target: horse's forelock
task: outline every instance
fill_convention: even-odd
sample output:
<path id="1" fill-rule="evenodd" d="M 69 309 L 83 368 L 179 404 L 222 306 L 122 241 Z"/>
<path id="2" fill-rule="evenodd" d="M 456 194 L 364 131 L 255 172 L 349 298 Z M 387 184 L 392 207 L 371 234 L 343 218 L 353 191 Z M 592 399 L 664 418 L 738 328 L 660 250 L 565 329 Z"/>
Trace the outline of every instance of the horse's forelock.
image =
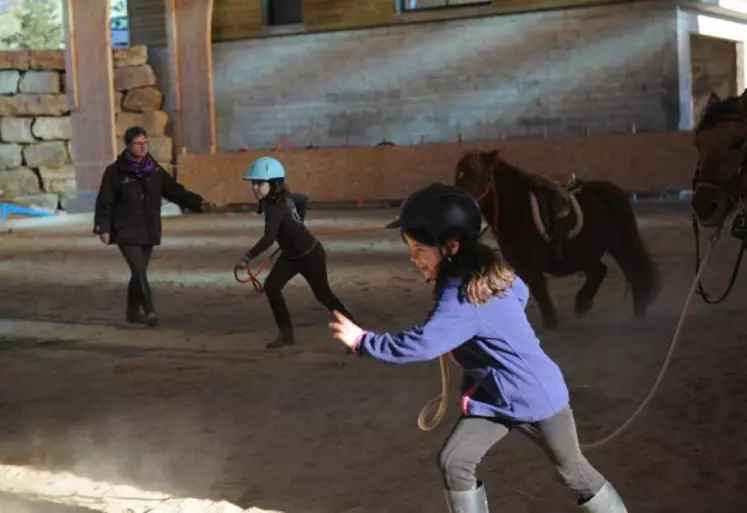
<path id="1" fill-rule="evenodd" d="M 457 164 L 457 172 L 460 172 L 465 175 L 469 175 L 470 173 L 478 171 L 479 167 L 479 153 L 475 149 L 470 151 L 466 152 L 462 155 Z"/>
<path id="2" fill-rule="evenodd" d="M 694 129 L 695 132 L 711 128 L 722 121 L 727 118 L 746 114 L 742 109 L 740 97 L 731 97 L 710 103 L 703 111 Z"/>
<path id="3" fill-rule="evenodd" d="M 477 177 L 482 177 L 500 160 L 499 153 L 497 150 L 493 152 L 484 152 L 475 149 L 468 152 L 464 155 L 460 162 L 460 168 L 464 171 L 468 170 Z M 492 160 L 488 157 L 495 152 L 495 156 Z"/>
<path id="4" fill-rule="evenodd" d="M 492 161 L 490 162 L 491 168 L 495 169 L 496 168 L 500 167 L 502 165 L 503 161 L 501 157 L 501 153 L 499 149 L 496 149 L 489 153 L 493 155 Z"/>

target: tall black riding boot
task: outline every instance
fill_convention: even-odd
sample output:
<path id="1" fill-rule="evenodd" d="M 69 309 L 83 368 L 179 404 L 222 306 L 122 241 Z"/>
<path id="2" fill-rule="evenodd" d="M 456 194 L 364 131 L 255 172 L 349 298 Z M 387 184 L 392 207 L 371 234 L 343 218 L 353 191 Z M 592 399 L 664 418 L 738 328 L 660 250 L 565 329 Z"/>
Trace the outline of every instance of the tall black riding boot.
<path id="1" fill-rule="evenodd" d="M 467 491 L 459 491 L 445 490 L 445 495 L 449 513 L 489 513 L 487 498 L 484 487 L 479 481 L 477 488 Z"/>
<path id="2" fill-rule="evenodd" d="M 137 279 L 137 283 L 140 293 L 141 304 L 145 313 L 145 324 L 151 327 L 154 327 L 158 325 L 159 317 L 153 304 L 152 293 L 147 279 L 144 276 Z"/>

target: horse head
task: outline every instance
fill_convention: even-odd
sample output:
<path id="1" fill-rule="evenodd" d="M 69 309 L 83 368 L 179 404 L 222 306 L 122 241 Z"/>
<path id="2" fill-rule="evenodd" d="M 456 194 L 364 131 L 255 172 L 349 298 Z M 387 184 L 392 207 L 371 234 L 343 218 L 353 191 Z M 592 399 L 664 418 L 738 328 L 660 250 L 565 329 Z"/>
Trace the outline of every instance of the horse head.
<path id="1" fill-rule="evenodd" d="M 488 152 L 474 150 L 466 153 L 461 157 L 456 166 L 454 182 L 455 186 L 461 188 L 473 196 L 480 202 L 489 195 L 494 187 L 494 173 L 496 165 L 499 160 L 499 149 Z"/>
<path id="2" fill-rule="evenodd" d="M 699 224 L 705 227 L 721 227 L 728 216 L 739 206 L 743 209 L 747 208 L 747 181 L 744 176 L 747 172 L 747 88 L 740 96 L 722 99 L 712 92 L 701 118 L 695 128 L 695 144 L 698 154 L 698 164 L 693 183 L 694 190 L 691 206 Z"/>

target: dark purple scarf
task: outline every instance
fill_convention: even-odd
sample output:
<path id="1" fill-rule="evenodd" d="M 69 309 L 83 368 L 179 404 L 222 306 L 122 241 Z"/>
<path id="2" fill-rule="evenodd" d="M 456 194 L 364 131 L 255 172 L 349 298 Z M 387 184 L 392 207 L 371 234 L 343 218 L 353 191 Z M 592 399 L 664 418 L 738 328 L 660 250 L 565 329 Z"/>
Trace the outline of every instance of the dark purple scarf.
<path id="1" fill-rule="evenodd" d="M 148 154 L 140 160 L 136 159 L 129 149 L 125 149 L 122 153 L 121 156 L 127 170 L 131 174 L 138 179 L 147 179 L 151 174 L 157 170 L 158 166 L 154 159 Z"/>

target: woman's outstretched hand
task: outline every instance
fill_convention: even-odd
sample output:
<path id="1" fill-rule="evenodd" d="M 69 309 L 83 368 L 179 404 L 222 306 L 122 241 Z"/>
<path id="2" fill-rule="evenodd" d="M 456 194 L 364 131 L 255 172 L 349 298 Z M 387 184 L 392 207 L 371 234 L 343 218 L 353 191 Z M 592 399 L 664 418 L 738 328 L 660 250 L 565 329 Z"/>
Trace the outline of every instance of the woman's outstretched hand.
<path id="1" fill-rule="evenodd" d="M 364 332 L 362 329 L 338 311 L 331 312 L 338 322 L 330 322 L 329 326 L 333 333 L 333 338 L 341 341 L 348 347 L 352 349 Z"/>

